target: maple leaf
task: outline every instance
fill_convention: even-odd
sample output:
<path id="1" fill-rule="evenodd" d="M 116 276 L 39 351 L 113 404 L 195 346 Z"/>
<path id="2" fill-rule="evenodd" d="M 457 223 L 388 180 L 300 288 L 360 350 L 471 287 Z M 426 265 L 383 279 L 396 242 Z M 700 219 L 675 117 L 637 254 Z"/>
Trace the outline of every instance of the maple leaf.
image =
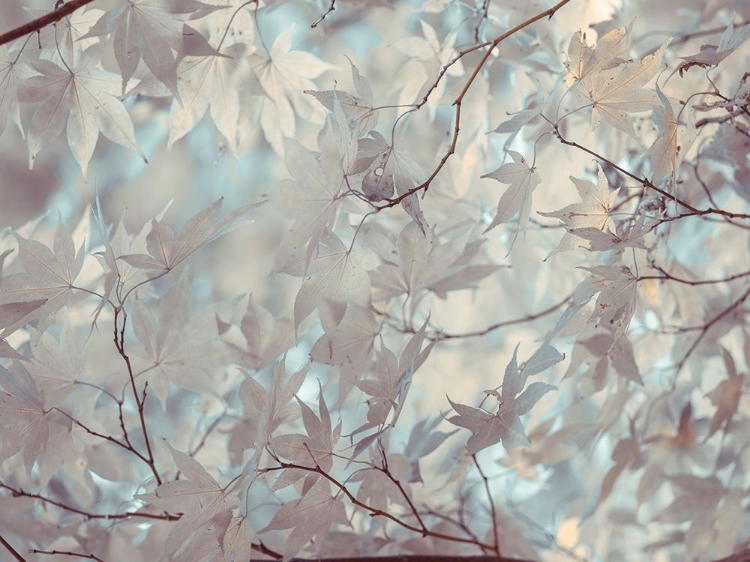
<path id="1" fill-rule="evenodd" d="M 127 83 L 133 76 L 141 60 L 158 80 L 165 84 L 175 96 L 179 96 L 177 85 L 177 60 L 174 51 L 179 51 L 183 32 L 183 14 L 190 14 L 198 10 L 212 7 L 195 0 L 130 0 L 126 6 L 105 13 L 86 35 L 93 37 L 114 34 L 114 52 L 122 77 L 121 94 L 125 93 Z"/>
<path id="2" fill-rule="evenodd" d="M 724 425 L 725 431 L 729 431 L 733 416 L 737 411 L 743 388 L 746 377 L 737 373 L 732 357 L 727 350 L 722 347 L 721 350 L 725 365 L 727 370 L 728 378 L 722 381 L 707 395 L 717 409 L 711 421 L 708 437 L 710 437 Z"/>
<path id="3" fill-rule="evenodd" d="M 223 45 L 227 47 L 239 43 L 251 45 L 256 37 L 255 22 L 252 10 L 242 10 L 246 5 L 245 0 L 206 0 L 202 3 L 204 8 L 190 15 L 190 21 L 199 21 L 198 28 L 209 40 L 214 45 Z"/>
<path id="4" fill-rule="evenodd" d="M 39 31 L 38 40 L 42 47 L 39 55 L 40 59 L 51 61 L 59 66 L 65 66 L 64 60 L 68 64 L 74 63 L 85 50 L 99 42 L 99 38 L 87 36 L 92 27 L 106 12 L 96 8 L 90 8 L 86 10 L 77 10 L 70 15 L 62 19 L 53 26 L 48 26 Z M 40 16 L 47 14 L 52 10 L 31 10 Z"/>
<path id="5" fill-rule="evenodd" d="M 435 416 L 431 421 L 427 420 L 422 420 L 416 423 L 412 428 L 407 442 L 404 448 L 404 455 L 410 463 L 410 468 L 406 477 L 406 481 L 411 482 L 423 482 L 419 466 L 419 461 L 433 452 L 449 437 L 460 430 L 458 429 L 448 432 L 435 431 L 437 425 L 443 421 L 443 416 Z M 391 462 L 391 458 L 389 458 L 389 466 Z"/>
<path id="6" fill-rule="evenodd" d="M 37 386 L 44 395 L 49 406 L 54 406 L 64 399 L 75 387 L 76 382 L 80 373 L 84 372 L 87 355 L 77 340 L 74 328 L 69 324 L 63 324 L 58 340 L 49 333 L 29 328 L 31 350 L 33 354 L 33 359 L 27 367 Z"/>
<path id="7" fill-rule="evenodd" d="M 681 58 L 687 62 L 681 64 L 679 68 L 680 76 L 683 76 L 684 72 L 694 66 L 705 68 L 716 66 L 731 54 L 743 43 L 750 37 L 750 25 L 746 25 L 735 33 L 734 30 L 734 25 L 731 21 L 722 36 L 718 46 L 707 44 L 702 45 L 698 54 Z"/>
<path id="8" fill-rule="evenodd" d="M 373 139 L 365 139 L 359 143 L 361 148 L 358 158 L 357 167 L 366 166 L 366 172 L 361 181 L 362 191 L 370 201 L 381 201 L 389 199 L 394 195 L 402 196 L 421 183 L 424 174 L 417 163 L 407 152 L 389 145 L 379 132 L 373 131 L 369 134 Z M 401 204 L 404 209 L 425 234 L 426 223 L 419 205 L 419 199 L 415 193 L 402 200 Z"/>
<path id="9" fill-rule="evenodd" d="M 190 547 L 195 534 L 202 530 L 216 519 L 238 507 L 240 503 L 239 499 L 227 493 L 199 462 L 189 456 L 170 447 L 172 457 L 178 470 L 184 479 L 162 484 L 151 494 L 140 494 L 136 497 L 168 512 L 182 514 L 179 520 L 175 522 L 166 541 L 166 551 L 171 556 L 176 556 Z"/>
<path id="10" fill-rule="evenodd" d="M 277 188 L 276 195 L 273 200 L 285 214 L 291 214 L 294 218 L 294 223 L 286 236 L 278 253 L 277 270 L 283 270 L 286 266 L 290 254 L 294 255 L 301 248 L 305 248 L 306 266 L 324 234 L 333 228 L 343 201 L 343 172 L 340 165 L 333 162 L 323 153 L 318 157 L 294 140 L 286 139 L 284 153 L 287 168 L 292 175 L 293 180 L 283 181 Z"/>
<path id="11" fill-rule="evenodd" d="M 316 343 L 311 351 L 311 360 L 332 365 L 348 364 L 355 368 L 365 362 L 370 356 L 375 340 L 380 328 L 371 309 L 349 303 L 343 316 L 339 311 L 332 311 L 328 314 L 321 313 L 321 320 L 325 333 Z M 328 307 L 342 306 L 341 303 L 328 303 Z M 332 322 L 324 322 L 328 317 Z M 340 322 L 335 322 L 336 318 L 340 318 Z"/>
<path id="12" fill-rule="evenodd" d="M 610 364 L 619 375 L 642 386 L 643 382 L 634 355 L 633 347 L 628 337 L 621 337 L 615 340 L 612 333 L 604 331 L 596 334 L 589 338 L 579 338 L 573 350 L 569 367 L 564 378 L 568 378 L 572 374 L 577 371 L 584 362 L 593 366 L 583 376 L 589 379 L 593 391 L 598 392 L 605 388 Z"/>
<path id="13" fill-rule="evenodd" d="M 215 355 L 213 345 L 217 335 L 214 330 L 213 315 L 205 309 L 195 314 L 187 277 L 183 275 L 158 301 L 158 322 L 151 311 L 156 306 L 148 307 L 141 301 L 137 301 L 134 309 L 132 325 L 134 333 L 143 347 L 138 353 L 154 368 L 149 370 L 155 394 L 165 403 L 169 389 L 168 381 L 187 389 L 203 394 L 215 394 L 209 376 Z"/>
<path id="14" fill-rule="evenodd" d="M 649 110 L 658 101 L 657 92 L 643 88 L 659 72 L 664 52 L 672 39 L 669 39 L 655 52 L 639 60 L 624 62 L 611 67 L 605 66 L 577 81 L 573 89 L 576 94 L 592 102 L 592 114 L 591 129 L 596 129 L 601 121 L 638 139 L 627 114 Z"/>
<path id="15" fill-rule="evenodd" d="M 230 149 L 236 154 L 242 132 L 240 126 L 241 92 L 246 94 L 259 93 L 260 88 L 247 56 L 250 51 L 245 43 L 236 43 L 213 55 L 185 57 L 180 63 L 177 72 L 177 86 L 180 96 L 173 101 L 170 111 L 170 133 L 167 145 L 170 150 L 174 143 L 194 128 L 209 109 L 212 120 L 220 134 L 225 138 Z"/>
<path id="16" fill-rule="evenodd" d="M 587 227 L 571 229 L 567 229 L 569 233 L 581 239 L 589 242 L 589 246 L 586 249 L 590 251 L 603 251 L 616 250 L 620 251 L 624 248 L 634 248 L 647 249 L 644 237 L 652 231 L 654 221 L 646 222 L 645 216 L 641 215 L 631 224 L 622 224 L 617 233 L 611 231 L 608 227 L 604 230 L 593 227 Z"/>
<path id="17" fill-rule="evenodd" d="M 321 385 L 319 392 L 318 406 L 320 417 L 316 416 L 310 407 L 298 398 L 296 398 L 301 410 L 303 422 L 307 435 L 299 434 L 287 434 L 276 437 L 271 441 L 271 446 L 278 455 L 300 465 L 312 468 L 318 467 L 324 472 L 329 473 L 333 464 L 333 452 L 341 433 L 341 421 L 336 427 L 332 429 L 330 414 L 324 399 Z"/>
<path id="18" fill-rule="evenodd" d="M 398 73 L 398 79 L 392 87 L 392 91 L 402 90 L 399 99 L 399 104 L 412 104 L 418 99 L 426 84 L 436 83 L 437 96 L 442 96 L 446 89 L 446 82 L 436 80 L 442 66 L 455 56 L 456 31 L 449 33 L 441 43 L 434 28 L 424 20 L 419 19 L 423 37 L 413 36 L 396 41 L 393 46 L 409 58 L 407 62 Z M 447 67 L 446 72 L 450 77 L 461 77 L 464 73 L 463 65 L 460 59 L 453 64 Z M 435 109 L 430 106 L 430 111 L 434 114 Z"/>
<path id="19" fill-rule="evenodd" d="M 422 350 L 425 337 L 427 320 L 421 328 L 409 341 L 402 352 L 398 360 L 393 352 L 383 345 L 378 356 L 375 372 L 376 378 L 366 378 L 355 382 L 358 388 L 373 398 L 367 400 L 368 406 L 367 422 L 351 433 L 356 434 L 384 424 L 392 410 L 393 414 L 389 423 L 389 427 L 394 427 L 401 413 L 415 373 L 421 366 L 430 354 L 435 342 L 431 342 Z M 355 457 L 361 450 L 360 446 L 355 451 Z"/>
<path id="20" fill-rule="evenodd" d="M 301 369 L 286 379 L 285 361 L 280 361 L 275 368 L 271 385 L 267 390 L 246 372 L 246 380 L 240 391 L 247 417 L 251 413 L 258 413 L 254 417 L 258 419 L 258 440 L 263 444 L 270 442 L 270 438 L 279 426 L 293 416 L 295 409 L 290 406 L 290 402 L 302 386 L 309 368 Z"/>
<path id="21" fill-rule="evenodd" d="M 28 63 L 40 74 L 27 79 L 18 86 L 19 99 L 27 103 L 41 102 L 36 109 L 27 130 L 29 157 L 29 167 L 32 168 L 37 154 L 48 141 L 55 138 L 67 127 L 68 144 L 85 177 L 88 164 L 92 156 L 100 133 L 117 143 L 129 148 L 145 159 L 136 142 L 132 120 L 124 106 L 118 98 L 115 86 L 116 75 L 97 68 L 102 50 L 101 45 L 94 45 L 82 53 L 79 59 L 71 66 L 66 63 L 62 67 L 50 61 L 38 60 Z"/>
<path id="22" fill-rule="evenodd" d="M 304 546 L 316 536 L 326 534 L 332 524 L 348 525 L 348 521 L 340 493 L 332 494 L 328 480 L 319 479 L 315 485 L 302 497 L 281 506 L 269 524 L 258 532 L 260 534 L 274 530 L 292 529 L 285 541 L 283 552 L 285 562 L 290 560 L 301 551 Z"/>
<path id="23" fill-rule="evenodd" d="M 678 122 L 671 103 L 657 85 L 656 90 L 660 104 L 653 107 L 653 121 L 660 135 L 646 153 L 651 163 L 651 181 L 656 184 L 665 176 L 669 174 L 673 179 L 677 169 L 678 156 L 684 154 L 689 148 L 695 137 L 695 128 L 692 123 Z M 691 116 L 690 111 L 684 113 Z"/>
<path id="24" fill-rule="evenodd" d="M 92 214 L 101 239 L 104 240 L 104 251 L 93 253 L 105 273 L 103 298 L 100 303 L 99 311 L 106 305 L 106 299 L 119 300 L 132 289 L 146 280 L 148 271 L 130 264 L 121 258 L 122 256 L 147 252 L 147 238 L 150 232 L 149 223 L 144 224 L 141 230 L 136 235 L 131 236 L 125 227 L 125 212 L 120 217 L 115 227 L 108 225 L 103 215 L 98 199 L 96 209 L 92 208 Z M 160 221 L 171 205 L 171 201 L 154 217 Z"/>
<path id="25" fill-rule="evenodd" d="M 356 472 L 348 481 L 360 483 L 356 496 L 357 500 L 383 512 L 388 512 L 389 503 L 393 503 L 401 506 L 408 507 L 402 494 L 385 473 L 378 470 L 372 469 Z M 389 460 L 389 469 L 391 468 L 390 459 Z"/>
<path id="26" fill-rule="evenodd" d="M 578 31 L 573 35 L 569 44 L 566 66 L 568 73 L 566 80 L 568 87 L 572 87 L 576 83 L 588 78 L 597 72 L 624 62 L 621 57 L 627 55 L 630 46 L 629 37 L 633 22 L 626 27 L 620 27 L 612 30 L 599 39 L 594 48 L 586 44 L 586 32 Z"/>
<path id="27" fill-rule="evenodd" d="M 223 199 L 222 197 L 206 209 L 198 213 L 188 220 L 176 236 L 172 228 L 153 218 L 151 229 L 146 239 L 146 243 L 148 254 L 127 254 L 117 257 L 135 267 L 148 270 L 170 271 L 180 264 L 199 248 L 223 234 L 229 226 L 245 214 L 265 203 L 264 202 L 251 204 L 238 208 L 219 220 Z"/>
<path id="28" fill-rule="evenodd" d="M 654 516 L 654 520 L 666 523 L 674 524 L 687 522 L 700 517 L 707 512 L 712 514 L 727 491 L 722 482 L 715 476 L 701 478 L 690 475 L 670 476 L 669 481 L 678 489 L 683 492 L 674 499 L 670 505 Z"/>
<path id="29" fill-rule="evenodd" d="M 246 311 L 241 320 L 240 329 L 246 341 L 246 354 L 243 358 L 249 366 L 255 369 L 259 369 L 274 360 L 291 345 L 293 333 L 293 324 L 290 318 L 285 317 L 277 321 L 268 310 L 256 304 L 250 294 Z"/>
<path id="30" fill-rule="evenodd" d="M 373 95 L 370 84 L 361 74 L 358 68 L 350 61 L 352 79 L 358 96 L 339 90 L 315 91 L 306 89 L 304 93 L 314 96 L 329 112 L 334 112 L 337 99 L 349 125 L 354 127 L 357 138 L 367 134 L 374 129 L 378 121 L 378 111 L 374 108 Z"/>
<path id="31" fill-rule="evenodd" d="M 72 293 L 75 281 L 82 269 L 84 256 L 83 246 L 76 252 L 72 237 L 60 218 L 56 231 L 52 249 L 37 241 L 25 239 L 16 233 L 15 236 L 18 243 L 19 260 L 25 272 L 3 276 L 0 290 L 0 325 L 3 329 L 3 335 L 6 336 L 33 319 L 52 315 L 68 303 Z"/>
<path id="32" fill-rule="evenodd" d="M 281 271 L 288 274 L 298 276 L 306 276 L 295 300 L 294 310 L 295 320 L 295 330 L 299 328 L 300 323 L 319 307 L 325 299 L 336 302 L 348 303 L 350 302 L 366 308 L 370 303 L 370 279 L 364 264 L 365 259 L 345 246 L 338 236 L 328 231 L 322 238 L 318 247 L 318 253 L 309 260 L 309 266 L 306 266 L 306 256 L 298 256 L 287 264 Z"/>
<path id="33" fill-rule="evenodd" d="M 529 444 L 520 417 L 528 412 L 542 396 L 557 387 L 541 382 L 532 383 L 523 391 L 527 375 L 517 367 L 517 346 L 512 358 L 506 369 L 501 392 L 485 391 L 495 396 L 499 402 L 497 411 L 493 414 L 482 409 L 475 408 L 448 400 L 458 415 L 447 419 L 450 423 L 471 430 L 472 434 L 467 443 L 468 453 L 472 455 L 501 441 L 506 449 Z"/>
<path id="34" fill-rule="evenodd" d="M 504 458 L 500 459 L 499 464 L 514 469 L 516 479 L 522 479 L 540 482 L 543 478 L 541 467 L 548 466 L 575 457 L 585 446 L 585 442 L 594 435 L 594 426 L 586 423 L 570 424 L 550 434 L 549 431 L 555 422 L 555 417 L 534 428 L 529 434 L 530 447 L 516 448 L 509 450 Z"/>
<path id="35" fill-rule="evenodd" d="M 488 177 L 503 183 L 510 184 L 509 188 L 504 192 L 499 201 L 496 215 L 492 222 L 483 232 L 486 233 L 500 224 L 507 222 L 517 214 L 519 214 L 519 231 L 525 231 L 531 208 L 531 196 L 534 190 L 541 180 L 535 168 L 529 167 L 524 158 L 517 152 L 512 150 L 507 152 L 515 162 L 504 165 L 490 173 L 480 176 L 484 178 Z"/>
<path id="36" fill-rule="evenodd" d="M 31 376 L 19 361 L 13 361 L 10 371 L 0 365 L 0 385 L 5 390 L 0 392 L 0 458 L 6 459 L 23 450 L 24 465 L 29 475 L 35 462 L 46 450 L 49 433 L 49 428 L 46 415 L 44 394 L 38 390 Z"/>
<path id="37" fill-rule="evenodd" d="M 592 296 L 598 293 L 595 309 L 588 322 L 605 325 L 614 333 L 613 340 L 617 341 L 626 331 L 635 310 L 635 303 L 637 279 L 628 267 L 612 265 L 608 266 L 582 267 L 592 273 L 592 277 L 582 283 L 579 289 Z"/>
<path id="38" fill-rule="evenodd" d="M 233 560 L 237 561 L 244 560 L 248 561 L 252 559 L 253 542 L 252 544 L 253 532 L 245 516 L 232 518 L 223 536 L 223 540 L 221 547 L 223 555 L 221 560 L 228 562 Z"/>
<path id="39" fill-rule="evenodd" d="M 267 59 L 263 59 L 253 67 L 267 96 L 260 114 L 260 123 L 267 139 L 279 155 L 283 153 L 283 138 L 295 138 L 295 114 L 317 122 L 322 116 L 322 108 L 302 91 L 314 89 L 314 84 L 311 80 L 336 67 L 322 61 L 309 52 L 290 50 L 293 31 L 287 30 L 277 36 L 271 48 Z"/>
<path id="40" fill-rule="evenodd" d="M 7 47 L 3 45 L 0 48 L 0 136 L 3 133 L 9 119 L 20 127 L 20 107 L 17 93 L 19 82 L 25 77 L 24 66 L 17 64 L 18 54 L 14 52 L 9 54 Z"/>
<path id="41" fill-rule="evenodd" d="M 473 232 L 467 231 L 443 242 L 429 230 L 423 234 L 417 230 L 418 226 L 413 222 L 408 224 L 401 230 L 393 252 L 397 258 L 388 260 L 371 273 L 372 285 L 376 289 L 372 300 L 378 301 L 395 297 L 403 294 L 412 295 L 421 290 L 430 290 L 441 298 L 446 298 L 448 292 L 476 287 L 478 282 L 498 270 L 500 266 L 493 264 L 474 264 L 484 239 L 472 240 Z"/>
<path id="42" fill-rule="evenodd" d="M 611 459 L 615 464 L 609 470 L 604 477 L 601 486 L 599 497 L 597 501 L 597 505 L 602 504 L 611 494 L 617 481 L 624 470 L 634 462 L 639 452 L 639 443 L 635 435 L 632 421 L 630 425 L 631 434 L 621 439 L 614 448 L 611 455 Z"/>
<path id="43" fill-rule="evenodd" d="M 549 253 L 545 260 L 561 252 L 568 251 L 584 245 L 583 239 L 575 234 L 578 228 L 591 228 L 602 232 L 606 227 L 613 231 L 615 227 L 610 215 L 612 206 L 620 190 L 610 191 L 609 183 L 600 166 L 598 166 L 598 189 L 592 182 L 570 176 L 581 198 L 581 202 L 569 205 L 557 211 L 551 212 L 539 212 L 542 216 L 560 219 L 567 231 L 556 248 Z"/>

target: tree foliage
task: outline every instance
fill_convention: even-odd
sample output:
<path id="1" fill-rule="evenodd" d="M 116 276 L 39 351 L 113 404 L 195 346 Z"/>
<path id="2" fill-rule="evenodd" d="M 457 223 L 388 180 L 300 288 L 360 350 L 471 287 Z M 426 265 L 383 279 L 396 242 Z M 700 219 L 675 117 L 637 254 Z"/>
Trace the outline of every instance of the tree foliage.
<path id="1" fill-rule="evenodd" d="M 745 392 L 750 366 L 750 72 L 750 5 L 726 1 L 664 3 L 610 0 L 468 0 L 281 0 L 74 0 L 39 6 L 29 0 L 26 14 L 4 7 L 8 29 L 0 38 L 0 161 L 4 169 L 0 248 L 0 545 L 13 560 L 231 561 L 387 557 L 568 560 L 713 560 L 746 550 L 750 538 L 750 403 Z"/>

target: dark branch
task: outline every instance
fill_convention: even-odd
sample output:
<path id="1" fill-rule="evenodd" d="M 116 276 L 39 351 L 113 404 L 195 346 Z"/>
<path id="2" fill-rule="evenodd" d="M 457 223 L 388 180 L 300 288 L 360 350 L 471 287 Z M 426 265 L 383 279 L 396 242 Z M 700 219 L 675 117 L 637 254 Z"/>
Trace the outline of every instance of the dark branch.
<path id="1" fill-rule="evenodd" d="M 54 23 L 71 14 L 80 8 L 94 1 L 95 0 L 71 0 L 69 3 L 63 4 L 60 8 L 50 12 L 28 23 L 0 35 L 0 46 L 9 43 L 26 35 L 40 30 L 49 25 Z"/>
<path id="2" fill-rule="evenodd" d="M 25 559 L 5 540 L 0 534 L 0 543 L 18 562 L 25 562 Z"/>

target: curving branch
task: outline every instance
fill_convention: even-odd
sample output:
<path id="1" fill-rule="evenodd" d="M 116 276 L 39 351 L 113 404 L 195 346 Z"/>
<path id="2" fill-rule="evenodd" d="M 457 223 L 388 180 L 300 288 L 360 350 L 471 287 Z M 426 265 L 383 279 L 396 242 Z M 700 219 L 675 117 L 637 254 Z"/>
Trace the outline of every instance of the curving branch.
<path id="1" fill-rule="evenodd" d="M 0 35 L 0 46 L 7 44 L 26 35 L 39 31 L 49 25 L 53 24 L 74 12 L 84 6 L 95 0 L 71 0 L 58 8 L 34 20 Z"/>

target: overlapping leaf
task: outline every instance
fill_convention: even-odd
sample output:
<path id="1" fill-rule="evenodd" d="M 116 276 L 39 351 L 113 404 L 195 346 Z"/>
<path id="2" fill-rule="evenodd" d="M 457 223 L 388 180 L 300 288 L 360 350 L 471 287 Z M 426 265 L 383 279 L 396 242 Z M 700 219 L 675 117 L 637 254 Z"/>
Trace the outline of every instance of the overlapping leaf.
<path id="1" fill-rule="evenodd" d="M 292 501 L 281 506 L 269 524 L 258 533 L 276 530 L 292 529 L 285 541 L 283 550 L 284 562 L 291 560 L 311 540 L 320 534 L 326 534 L 332 524 L 347 525 L 348 521 L 341 494 L 331 492 L 330 483 L 324 479 L 319 479 L 315 486 L 299 499 Z"/>
<path id="2" fill-rule="evenodd" d="M 187 57 L 181 61 L 178 68 L 177 85 L 181 101 L 174 99 L 170 112 L 170 134 L 168 142 L 169 148 L 197 125 L 208 110 L 217 129 L 226 140 L 230 149 L 236 153 L 241 134 L 240 123 L 241 97 L 260 92 L 255 76 L 248 60 L 247 46 L 242 43 L 237 43 L 225 49 L 222 54 L 203 56 Z"/>
<path id="3" fill-rule="evenodd" d="M 82 53 L 79 59 L 71 66 L 59 66 L 51 61 L 41 60 L 32 61 L 30 65 L 40 74 L 30 78 L 21 83 L 18 90 L 19 98 L 24 102 L 40 102 L 27 129 L 30 168 L 43 146 L 66 130 L 69 146 L 85 177 L 88 164 L 92 156 L 100 133 L 117 143 L 131 149 L 145 159 L 136 142 L 132 120 L 124 106 L 117 96 L 117 76 L 97 68 L 101 54 L 101 46 L 94 45 Z"/>
<path id="4" fill-rule="evenodd" d="M 592 102 L 592 129 L 596 129 L 601 121 L 628 134 L 637 139 L 629 114 L 649 110 L 658 100 L 656 92 L 644 87 L 660 72 L 663 55 L 671 40 L 667 40 L 658 50 L 642 59 L 616 63 L 616 58 L 625 52 L 623 32 L 618 29 L 610 34 L 602 51 L 597 47 L 596 51 L 591 51 L 588 47 L 582 48 L 580 56 L 573 60 L 570 68 L 574 82 L 573 91 L 580 96 Z"/>
<path id="5" fill-rule="evenodd" d="M 131 0 L 125 6 L 105 13 L 89 32 L 89 36 L 101 36 L 114 33 L 114 53 L 122 75 L 122 94 L 126 89 L 126 85 L 133 76 L 142 60 L 154 76 L 169 88 L 172 93 L 178 96 L 176 68 L 178 60 L 175 52 L 179 52 L 182 40 L 184 15 L 192 14 L 200 9 L 217 9 L 195 0 Z"/>
<path id="6" fill-rule="evenodd" d="M 51 315 L 66 305 L 73 291 L 73 285 L 82 268 L 84 256 L 83 246 L 76 252 L 72 237 L 60 219 L 57 226 L 52 249 L 37 241 L 25 239 L 17 234 L 19 260 L 25 272 L 2 276 L 0 284 L 0 327 L 6 336 L 35 318 Z"/>
<path id="7" fill-rule="evenodd" d="M 530 411 L 542 396 L 557 387 L 541 382 L 532 383 L 524 390 L 526 380 L 530 373 L 526 373 L 517 366 L 517 347 L 506 369 L 501 392 L 487 391 L 487 393 L 495 396 L 499 402 L 497 410 L 494 414 L 483 409 L 475 408 L 448 400 L 458 415 L 448 418 L 449 422 L 473 432 L 467 443 L 468 453 L 473 455 L 486 448 L 501 442 L 507 450 L 520 445 L 527 445 L 528 441 L 520 417 Z"/>
<path id="8" fill-rule="evenodd" d="M 324 399 L 321 387 L 318 401 L 319 417 L 302 401 L 297 399 L 301 412 L 306 434 L 294 433 L 281 435 L 273 438 L 271 446 L 277 455 L 298 465 L 314 468 L 318 467 L 325 472 L 329 472 L 333 465 L 334 448 L 338 442 L 341 432 L 341 422 L 333 429 L 330 414 Z M 284 479 L 283 474 L 279 479 Z"/>
<path id="9" fill-rule="evenodd" d="M 375 301 L 395 297 L 403 294 L 412 295 L 421 290 L 429 290 L 442 298 L 446 297 L 448 292 L 476 287 L 479 281 L 498 270 L 499 266 L 487 263 L 478 263 L 482 239 L 471 240 L 472 232 L 468 231 L 459 236 L 443 241 L 434 236 L 432 232 L 420 233 L 417 223 L 410 223 L 401 230 L 393 254 L 398 257 L 381 264 L 371 275 Z"/>
<path id="10" fill-rule="evenodd" d="M 177 235 L 172 228 L 156 219 L 152 219 L 152 226 L 146 240 L 148 254 L 128 254 L 118 257 L 131 265 L 143 269 L 169 271 L 181 263 L 200 247 L 218 237 L 228 227 L 245 214 L 264 203 L 250 204 L 235 210 L 219 220 L 223 197 L 208 208 L 200 212 L 187 221 Z"/>
<path id="11" fill-rule="evenodd" d="M 173 459 L 183 479 L 163 484 L 152 493 L 139 495 L 140 499 L 168 512 L 182 514 L 171 530 L 166 542 L 166 551 L 172 556 L 178 555 L 188 547 L 194 536 L 219 517 L 239 507 L 240 503 L 237 497 L 228 494 L 198 461 L 181 452 L 171 449 Z"/>
<path id="12" fill-rule="evenodd" d="M 283 138 L 294 138 L 296 130 L 295 114 L 313 120 L 322 118 L 322 108 L 302 91 L 315 89 L 315 84 L 310 80 L 335 67 L 322 61 L 312 54 L 302 51 L 290 50 L 291 46 L 292 33 L 289 29 L 278 36 L 271 47 L 268 59 L 261 60 L 253 67 L 267 96 L 264 103 L 260 118 L 261 126 L 268 141 L 279 154 L 283 154 Z"/>
<path id="13" fill-rule="evenodd" d="M 653 107 L 653 121 L 658 130 L 659 136 L 647 152 L 651 165 L 651 181 L 656 184 L 667 175 L 672 176 L 676 173 L 679 160 L 690 147 L 695 137 L 695 128 L 692 123 L 686 122 L 685 118 L 690 118 L 691 112 L 687 111 L 683 113 L 682 122 L 678 121 L 671 103 L 657 86 L 656 90 L 659 100 L 659 104 Z"/>
<path id="14" fill-rule="evenodd" d="M 359 143 L 362 150 L 358 156 L 361 162 L 366 162 L 368 167 L 362 179 L 362 191 L 370 201 L 381 201 L 392 198 L 394 195 L 403 196 L 416 187 L 424 180 L 424 175 L 416 161 L 403 148 L 391 147 L 378 132 L 373 132 L 371 141 Z M 400 203 L 404 209 L 424 233 L 427 225 L 419 205 L 419 199 L 415 193 L 404 198 Z"/>
<path id="15" fill-rule="evenodd" d="M 357 96 L 338 90 L 318 91 L 308 90 L 304 92 L 313 96 L 327 109 L 332 113 L 335 109 L 335 99 L 337 97 L 348 123 L 357 131 L 357 137 L 367 134 L 378 124 L 378 112 L 374 109 L 373 94 L 369 83 L 361 74 L 355 65 L 350 60 L 352 79 L 357 92 Z"/>
<path id="16" fill-rule="evenodd" d="M 530 168 L 521 154 L 515 151 L 507 151 L 515 163 L 506 164 L 491 172 L 482 176 L 491 178 L 503 183 L 510 184 L 509 188 L 504 192 L 499 201 L 496 215 L 490 225 L 485 229 L 485 233 L 499 225 L 507 222 L 517 214 L 519 215 L 519 230 L 525 231 L 531 209 L 532 193 L 541 180 L 535 168 Z"/>
<path id="17" fill-rule="evenodd" d="M 299 255 L 284 267 L 283 272 L 297 276 L 307 275 L 297 295 L 294 306 L 295 320 L 295 328 L 298 329 L 301 322 L 320 306 L 324 299 L 342 303 L 352 303 L 364 307 L 370 306 L 370 279 L 366 268 L 368 260 L 347 248 L 335 233 L 328 232 L 322 237 L 318 249 L 318 253 L 309 260 L 309 266 L 306 267 L 306 256 Z"/>
<path id="18" fill-rule="evenodd" d="M 0 365 L 0 385 L 3 389 L 0 393 L 0 458 L 6 459 L 22 450 L 25 469 L 30 474 L 33 466 L 39 456 L 44 454 L 49 436 L 49 428 L 46 416 L 44 395 L 37 388 L 32 378 L 20 362 L 14 362 L 10 371 Z"/>
<path id="19" fill-rule="evenodd" d="M 20 126 L 20 108 L 17 95 L 18 85 L 22 78 L 23 67 L 17 64 L 18 53 L 9 53 L 5 45 L 0 46 L 0 135 L 2 135 L 9 119 Z"/>
<path id="20" fill-rule="evenodd" d="M 542 216 L 560 219 L 567 230 L 557 247 L 548 255 L 546 259 L 558 253 L 584 246 L 584 241 L 580 236 L 576 236 L 577 229 L 590 228 L 602 231 L 607 228 L 613 231 L 615 227 L 610 215 L 612 206 L 619 190 L 611 191 L 607 179 L 599 166 L 598 171 L 598 189 L 591 181 L 570 177 L 576 187 L 581 198 L 581 202 L 569 205 L 560 210 L 552 212 L 539 212 Z"/>

